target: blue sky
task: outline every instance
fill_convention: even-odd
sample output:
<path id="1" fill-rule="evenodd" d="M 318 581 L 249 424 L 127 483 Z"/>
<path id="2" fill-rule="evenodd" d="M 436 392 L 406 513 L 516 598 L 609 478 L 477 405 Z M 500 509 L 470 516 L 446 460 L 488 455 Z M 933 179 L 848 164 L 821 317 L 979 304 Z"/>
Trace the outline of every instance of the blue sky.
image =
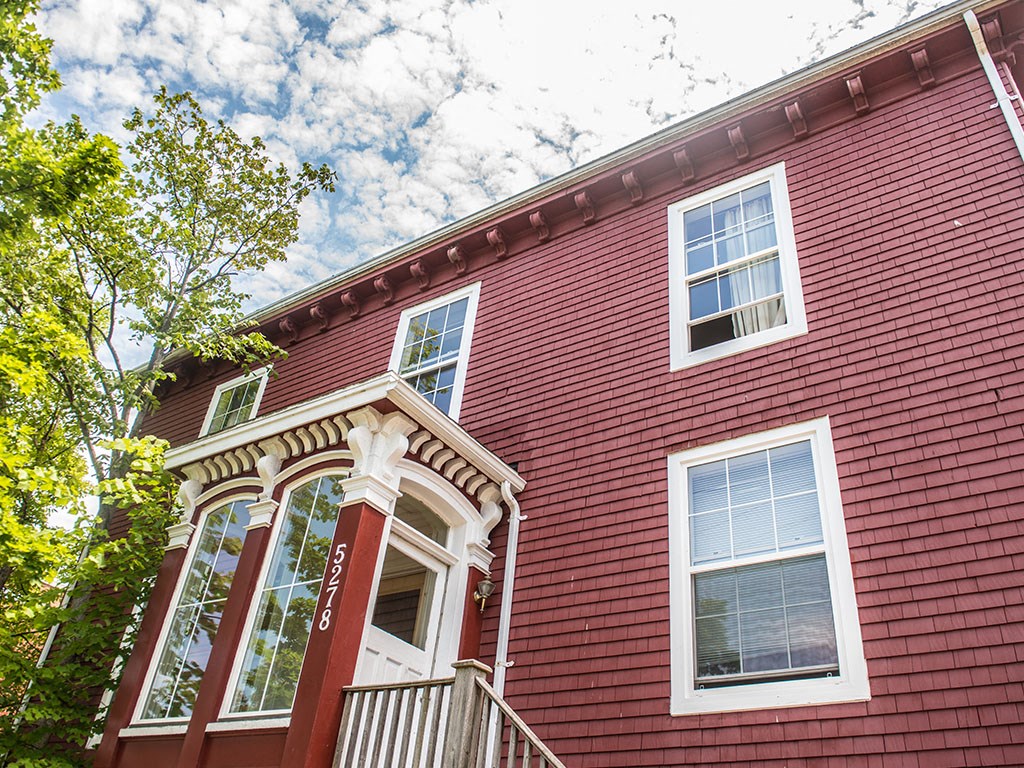
<path id="1" fill-rule="evenodd" d="M 300 161 L 327 162 L 339 173 L 338 192 L 304 203 L 301 237 L 287 261 L 244 283 L 255 308 L 725 100 L 944 5 L 932 0 L 723 0 L 708 2 L 649 0 L 361 0 L 58 0 L 43 3 L 38 25 L 52 39 L 65 88 L 45 104 L 43 117 L 60 120 L 75 112 L 93 129 L 123 139 L 120 123 L 134 105 L 145 108 L 160 85 L 194 91 L 210 117 L 224 117 L 242 136 L 262 136 L 274 156 L 294 168 Z"/>

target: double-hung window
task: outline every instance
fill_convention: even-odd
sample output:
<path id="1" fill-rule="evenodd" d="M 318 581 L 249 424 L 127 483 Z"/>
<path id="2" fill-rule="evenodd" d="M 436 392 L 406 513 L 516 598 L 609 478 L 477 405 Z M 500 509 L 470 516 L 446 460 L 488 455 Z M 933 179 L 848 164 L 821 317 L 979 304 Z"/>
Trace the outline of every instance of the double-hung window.
<path id="1" fill-rule="evenodd" d="M 669 229 L 672 368 L 680 368 L 769 344 L 807 331 L 797 262 L 784 165 L 780 163 L 669 207 Z"/>
<path id="2" fill-rule="evenodd" d="M 342 499 L 341 476 L 332 475 L 315 478 L 300 485 L 289 493 L 284 511 L 279 521 L 272 553 L 262 579 L 262 587 L 245 642 L 245 648 L 228 701 L 230 714 L 286 714 L 292 707 L 322 581 Z"/>
<path id="3" fill-rule="evenodd" d="M 677 454 L 669 457 L 672 575 L 673 713 L 720 711 L 867 699 L 869 694 L 836 471 L 827 418 L 812 422 Z"/>
<path id="4" fill-rule="evenodd" d="M 404 311 L 401 317 L 389 368 L 397 373 L 435 405 L 454 419 L 458 418 L 467 368 L 480 285 L 476 283 L 460 290 Z"/>
<path id="5" fill-rule="evenodd" d="M 261 368 L 220 385 L 215 389 L 200 435 L 213 434 L 245 422 L 255 417 L 268 380 L 269 368 Z"/>
<path id="6" fill-rule="evenodd" d="M 204 516 L 187 569 L 165 628 L 157 663 L 151 672 L 137 719 L 148 720 L 186 718 L 191 714 L 219 626 L 244 540 L 244 521 L 248 520 L 247 502 L 235 501 L 212 510 Z"/>

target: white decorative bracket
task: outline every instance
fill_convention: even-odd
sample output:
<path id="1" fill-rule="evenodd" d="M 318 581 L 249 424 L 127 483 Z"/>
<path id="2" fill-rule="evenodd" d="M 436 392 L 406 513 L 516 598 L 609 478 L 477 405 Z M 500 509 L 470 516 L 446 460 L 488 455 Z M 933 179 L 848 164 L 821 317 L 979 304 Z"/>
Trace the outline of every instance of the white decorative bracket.
<path id="1" fill-rule="evenodd" d="M 196 526 L 190 522 L 196 507 L 196 502 L 203 489 L 203 484 L 191 473 L 186 470 L 188 478 L 181 483 L 177 495 L 177 499 L 182 509 L 178 522 L 169 526 L 167 530 L 169 538 L 165 550 L 171 550 L 187 548 Z"/>
<path id="2" fill-rule="evenodd" d="M 418 424 L 401 412 L 395 412 L 384 415 L 370 405 L 345 415 L 353 426 L 347 434 L 347 441 L 353 457 L 353 467 L 352 476 L 342 482 L 346 504 L 356 501 L 365 501 L 386 514 L 392 514 L 396 500 L 400 495 L 398 488 L 400 478 L 396 472 L 398 463 L 405 455 L 409 448 L 409 436 L 419 428 Z"/>

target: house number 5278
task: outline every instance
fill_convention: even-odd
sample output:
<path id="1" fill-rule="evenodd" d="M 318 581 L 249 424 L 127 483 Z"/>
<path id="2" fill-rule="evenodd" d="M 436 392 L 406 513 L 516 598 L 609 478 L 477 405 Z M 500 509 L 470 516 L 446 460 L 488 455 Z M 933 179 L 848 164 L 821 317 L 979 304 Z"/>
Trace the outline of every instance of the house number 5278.
<path id="1" fill-rule="evenodd" d="M 318 623 L 319 630 L 324 631 L 330 627 L 332 618 L 334 597 L 339 587 L 340 578 L 343 570 L 343 565 L 346 555 L 347 543 L 340 543 L 335 549 L 326 583 L 326 594 L 327 598 Z"/>

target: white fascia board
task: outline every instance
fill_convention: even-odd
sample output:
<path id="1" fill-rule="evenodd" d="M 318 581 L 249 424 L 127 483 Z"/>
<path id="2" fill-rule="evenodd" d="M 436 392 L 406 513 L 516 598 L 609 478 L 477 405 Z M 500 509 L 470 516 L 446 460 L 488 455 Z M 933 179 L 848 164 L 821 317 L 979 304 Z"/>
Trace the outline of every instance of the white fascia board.
<path id="1" fill-rule="evenodd" d="M 381 400 L 389 400 L 428 431 L 498 484 L 508 480 L 515 491 L 519 493 L 525 486 L 525 480 L 500 459 L 486 448 L 393 372 L 389 371 L 368 380 L 303 402 L 172 449 L 166 453 L 166 469 L 178 469 L 216 455 L 267 439 L 310 423 L 335 416 Z"/>

